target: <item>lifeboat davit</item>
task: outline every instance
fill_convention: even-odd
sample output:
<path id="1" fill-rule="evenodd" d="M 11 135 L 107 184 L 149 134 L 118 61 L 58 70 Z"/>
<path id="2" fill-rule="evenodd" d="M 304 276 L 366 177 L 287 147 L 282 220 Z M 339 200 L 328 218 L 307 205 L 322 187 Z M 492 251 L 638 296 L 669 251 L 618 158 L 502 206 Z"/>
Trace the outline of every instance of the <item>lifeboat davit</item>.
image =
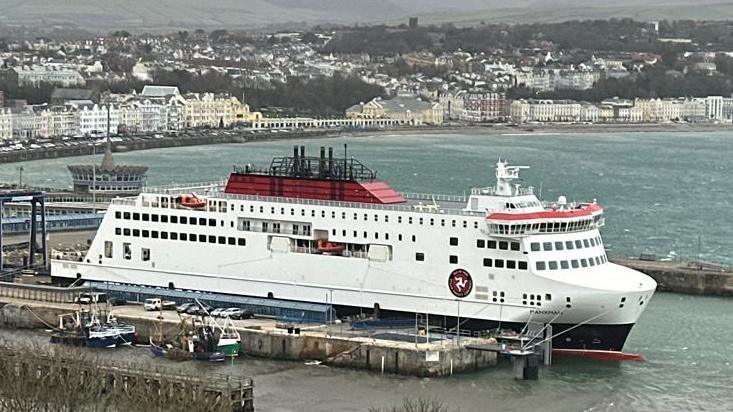
<path id="1" fill-rule="evenodd" d="M 322 253 L 337 254 L 341 254 L 345 249 L 345 245 L 338 243 L 330 242 L 320 238 L 317 242 L 317 250 Z"/>
<path id="2" fill-rule="evenodd" d="M 206 207 L 206 201 L 195 194 L 185 195 L 179 196 L 176 200 L 178 204 L 184 207 L 194 209 L 200 209 Z"/>

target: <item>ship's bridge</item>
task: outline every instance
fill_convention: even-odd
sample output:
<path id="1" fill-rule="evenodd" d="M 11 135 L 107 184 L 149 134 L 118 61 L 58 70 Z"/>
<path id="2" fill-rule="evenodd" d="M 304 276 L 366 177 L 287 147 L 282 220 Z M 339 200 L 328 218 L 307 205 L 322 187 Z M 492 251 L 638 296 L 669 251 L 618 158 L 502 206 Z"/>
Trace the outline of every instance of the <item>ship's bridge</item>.
<path id="1" fill-rule="evenodd" d="M 487 230 L 490 235 L 517 237 L 538 234 L 576 232 L 585 231 L 600 227 L 604 224 L 602 208 L 596 203 L 569 203 L 563 195 L 554 204 L 543 204 L 534 194 L 533 187 L 522 187 L 520 183 L 519 171 L 530 167 L 526 166 L 511 166 L 505 161 L 499 160 L 496 166 L 496 185 L 491 187 L 477 188 L 472 189 L 465 211 L 487 213 Z"/>

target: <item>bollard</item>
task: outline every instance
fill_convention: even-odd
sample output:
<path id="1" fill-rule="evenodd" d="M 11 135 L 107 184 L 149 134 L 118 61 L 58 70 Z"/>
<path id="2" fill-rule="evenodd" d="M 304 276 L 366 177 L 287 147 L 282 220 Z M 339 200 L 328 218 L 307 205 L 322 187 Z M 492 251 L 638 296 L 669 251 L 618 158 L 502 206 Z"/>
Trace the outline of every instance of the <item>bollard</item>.
<path id="1" fill-rule="evenodd" d="M 382 356 L 381 359 L 381 374 L 384 374 L 385 360 L 384 356 Z"/>

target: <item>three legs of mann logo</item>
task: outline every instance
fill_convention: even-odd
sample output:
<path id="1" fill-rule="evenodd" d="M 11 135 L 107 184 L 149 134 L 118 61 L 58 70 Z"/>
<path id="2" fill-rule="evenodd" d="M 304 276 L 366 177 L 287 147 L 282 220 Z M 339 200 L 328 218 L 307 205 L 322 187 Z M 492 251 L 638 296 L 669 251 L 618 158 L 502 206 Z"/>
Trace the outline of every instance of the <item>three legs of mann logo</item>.
<path id="1" fill-rule="evenodd" d="M 448 285 L 451 292 L 457 297 L 463 298 L 469 295 L 472 290 L 473 284 L 472 279 L 470 275 L 466 270 L 462 269 L 455 269 L 450 275 L 448 281 Z"/>

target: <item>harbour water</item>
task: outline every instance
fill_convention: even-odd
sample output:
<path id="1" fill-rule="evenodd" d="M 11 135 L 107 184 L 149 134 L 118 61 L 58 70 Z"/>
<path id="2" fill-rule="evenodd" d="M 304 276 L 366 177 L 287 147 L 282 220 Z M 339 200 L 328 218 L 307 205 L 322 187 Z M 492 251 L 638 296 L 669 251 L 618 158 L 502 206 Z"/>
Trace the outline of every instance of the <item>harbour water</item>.
<path id="1" fill-rule="evenodd" d="M 699 249 L 703 260 L 733 264 L 733 241 L 729 225 L 733 221 L 729 132 L 666 133 L 661 132 L 552 135 L 451 135 L 443 134 L 344 138 L 179 148 L 117 154 L 117 162 L 148 165 L 150 184 L 221 179 L 227 175 L 232 165 L 246 163 L 266 166 L 272 156 L 288 154 L 293 144 L 304 144 L 313 155 L 321 145 L 333 145 L 340 156 L 348 142 L 348 152 L 380 172 L 379 176 L 401 191 L 462 194 L 464 190 L 493 182 L 493 165 L 499 157 L 533 167 L 523 174 L 526 185 L 534 185 L 546 200 L 565 195 L 571 200 L 597 200 L 605 207 L 607 227 L 602 230 L 610 255 L 637 255 L 642 252 L 697 260 Z M 502 410 L 615 411 L 660 410 L 732 410 L 733 359 L 728 355 L 733 336 L 733 299 L 657 294 L 633 331 L 624 349 L 645 354 L 649 362 L 614 364 L 560 359 L 535 382 L 513 382 L 510 368 L 505 367 L 443 379 L 419 379 L 248 358 L 231 365 L 184 364 L 179 367 L 254 375 L 257 410 L 276 411 L 358 411 L 396 404 L 406 396 L 438 399 L 460 411 Z M 65 165 L 100 161 L 100 156 L 27 162 L 24 166 L 24 181 L 33 185 L 64 187 L 71 185 Z M 0 181 L 17 181 L 19 164 L 0 165 Z M 124 352 L 132 361 L 148 360 L 147 350 L 136 348 Z"/>

